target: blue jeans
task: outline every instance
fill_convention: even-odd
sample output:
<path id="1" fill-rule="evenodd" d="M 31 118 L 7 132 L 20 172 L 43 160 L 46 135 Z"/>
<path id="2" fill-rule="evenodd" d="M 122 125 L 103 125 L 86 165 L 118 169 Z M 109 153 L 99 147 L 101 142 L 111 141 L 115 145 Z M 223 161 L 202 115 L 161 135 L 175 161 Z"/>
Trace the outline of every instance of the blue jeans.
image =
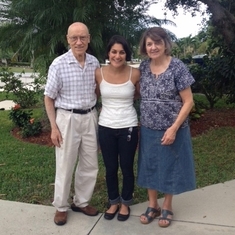
<path id="1" fill-rule="evenodd" d="M 138 142 L 138 127 L 114 129 L 102 126 L 99 125 L 98 131 L 100 146 L 103 157 L 104 163 L 106 170 L 106 181 L 109 200 L 110 205 L 115 204 L 120 202 L 128 206 L 132 204 L 134 187 L 134 174 L 133 167 L 135 154 Z M 123 176 L 122 191 L 120 196 L 119 192 L 118 173 L 119 163 Z"/>

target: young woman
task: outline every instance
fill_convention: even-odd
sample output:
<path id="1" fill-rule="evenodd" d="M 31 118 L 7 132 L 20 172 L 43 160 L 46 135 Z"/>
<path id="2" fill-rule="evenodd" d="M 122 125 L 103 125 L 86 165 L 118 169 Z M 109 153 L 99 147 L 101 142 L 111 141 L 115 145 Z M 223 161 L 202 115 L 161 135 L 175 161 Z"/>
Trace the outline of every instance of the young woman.
<path id="1" fill-rule="evenodd" d="M 172 205 L 172 201 L 173 195 L 195 189 L 195 181 L 194 164 L 190 131 L 188 123 L 188 115 L 194 104 L 190 86 L 195 81 L 186 66 L 178 59 L 171 56 L 171 42 L 165 30 L 159 27 L 154 27 L 145 31 L 140 42 L 140 50 L 141 54 L 148 57 L 146 60 L 142 61 L 139 67 L 141 75 L 140 82 L 140 88 L 141 102 L 140 107 L 141 117 L 140 142 L 138 164 L 138 177 L 137 182 L 139 186 L 147 188 L 149 199 L 149 205 L 145 213 L 141 215 L 140 220 L 143 224 L 149 224 L 155 217 L 160 216 L 158 223 L 160 227 L 166 227 L 170 225 L 173 216 Z M 161 211 L 157 199 L 158 191 L 161 191 L 165 196 Z"/>
<path id="2" fill-rule="evenodd" d="M 111 63 L 96 70 L 97 93 L 100 93 L 102 102 L 102 107 L 99 119 L 98 136 L 101 150 L 106 170 L 106 181 L 109 201 L 110 205 L 109 209 L 105 213 L 104 218 L 108 220 L 112 220 L 118 211 L 118 221 L 124 221 L 128 219 L 130 214 L 130 210 L 129 205 L 131 205 L 133 199 L 134 183 L 133 163 L 138 141 L 138 122 L 136 110 L 133 106 L 134 96 L 138 93 L 139 81 L 139 70 L 131 67 L 126 62 L 131 60 L 131 52 L 127 41 L 122 36 L 116 35 L 110 39 L 107 48 L 107 58 Z M 119 192 L 118 172 L 119 164 L 122 172 L 123 179 L 121 192 Z"/>

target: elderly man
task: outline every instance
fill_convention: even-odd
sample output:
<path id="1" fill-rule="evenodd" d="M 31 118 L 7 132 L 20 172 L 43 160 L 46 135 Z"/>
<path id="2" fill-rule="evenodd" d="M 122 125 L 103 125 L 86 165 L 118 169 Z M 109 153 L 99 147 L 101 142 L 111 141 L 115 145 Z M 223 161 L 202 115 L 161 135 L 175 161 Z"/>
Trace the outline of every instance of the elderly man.
<path id="1" fill-rule="evenodd" d="M 97 112 L 95 107 L 97 98 L 95 92 L 96 85 L 95 82 L 95 71 L 99 64 L 98 60 L 93 56 L 86 53 L 90 39 L 90 35 L 87 26 L 80 22 L 75 22 L 69 26 L 67 34 L 67 40 L 70 47 L 69 51 L 55 59 L 49 67 L 48 77 L 44 95 L 45 106 L 51 127 L 51 137 L 52 141 L 55 146 L 56 160 L 56 169 L 54 199 L 53 204 L 56 210 L 54 221 L 57 225 L 64 225 L 67 221 L 67 211 L 70 206 L 68 201 L 74 168 L 76 167 L 74 176 L 75 178 L 74 182 L 75 192 L 71 209 L 76 212 L 81 212 L 90 216 L 94 216 L 98 214 L 97 210 L 88 204 L 92 196 L 97 177 L 98 167 L 98 163 L 97 154 L 98 150 L 97 137 Z"/>

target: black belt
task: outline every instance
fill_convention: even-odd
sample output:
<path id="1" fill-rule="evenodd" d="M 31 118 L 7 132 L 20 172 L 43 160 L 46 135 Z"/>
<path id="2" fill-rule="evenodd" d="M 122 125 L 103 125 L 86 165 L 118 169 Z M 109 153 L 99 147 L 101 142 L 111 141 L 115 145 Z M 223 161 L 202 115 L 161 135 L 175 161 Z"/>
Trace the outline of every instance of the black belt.
<path id="1" fill-rule="evenodd" d="M 64 110 L 69 111 L 73 113 L 80 114 L 86 114 L 92 111 L 95 107 L 94 105 L 93 107 L 85 110 L 83 109 L 66 109 Z"/>

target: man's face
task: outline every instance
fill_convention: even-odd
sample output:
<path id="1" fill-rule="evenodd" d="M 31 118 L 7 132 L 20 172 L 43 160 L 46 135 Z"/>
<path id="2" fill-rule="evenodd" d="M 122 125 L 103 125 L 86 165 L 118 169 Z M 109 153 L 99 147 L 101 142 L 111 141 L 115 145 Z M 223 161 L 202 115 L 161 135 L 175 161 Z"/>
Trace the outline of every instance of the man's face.
<path id="1" fill-rule="evenodd" d="M 88 43 L 90 42 L 90 36 L 88 30 L 86 26 L 82 24 L 74 24 L 69 27 L 67 37 L 68 44 L 69 44 L 72 51 L 75 57 L 80 55 L 84 55 L 88 47 Z"/>

